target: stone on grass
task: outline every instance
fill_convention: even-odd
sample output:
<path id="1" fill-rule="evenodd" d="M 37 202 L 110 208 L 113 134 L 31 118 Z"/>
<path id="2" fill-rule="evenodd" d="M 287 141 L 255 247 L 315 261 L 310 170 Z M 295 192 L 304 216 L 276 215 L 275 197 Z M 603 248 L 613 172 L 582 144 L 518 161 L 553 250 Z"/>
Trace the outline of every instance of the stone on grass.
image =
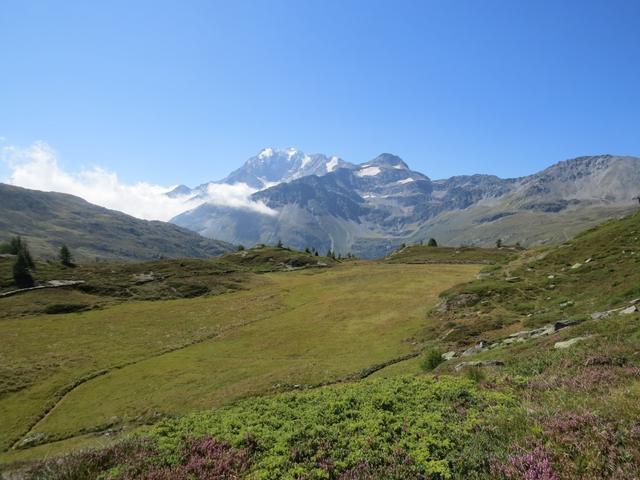
<path id="1" fill-rule="evenodd" d="M 446 361 L 450 360 L 456 356 L 456 352 L 454 351 L 450 351 L 442 354 L 442 359 Z"/>
<path id="2" fill-rule="evenodd" d="M 462 362 L 455 366 L 455 371 L 459 371 L 467 367 L 483 367 L 500 366 L 504 366 L 504 362 L 500 360 L 486 360 L 482 361 L 478 361 Z"/>
<path id="3" fill-rule="evenodd" d="M 588 337 L 576 337 L 565 341 L 557 342 L 554 344 L 554 348 L 557 349 L 564 349 L 572 347 L 572 346 Z"/>

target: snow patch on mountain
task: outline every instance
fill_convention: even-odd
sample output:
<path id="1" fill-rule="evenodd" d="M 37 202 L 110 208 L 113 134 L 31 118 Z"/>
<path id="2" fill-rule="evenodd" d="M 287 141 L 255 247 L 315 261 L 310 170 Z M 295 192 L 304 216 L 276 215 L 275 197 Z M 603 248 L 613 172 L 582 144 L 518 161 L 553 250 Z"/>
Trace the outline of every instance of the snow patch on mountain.
<path id="1" fill-rule="evenodd" d="M 326 169 L 329 173 L 334 171 L 337 166 L 339 162 L 339 160 L 336 156 L 332 156 L 330 160 L 326 164 Z"/>
<path id="2" fill-rule="evenodd" d="M 359 169 L 356 173 L 357 176 L 360 177 L 370 176 L 374 176 L 378 175 L 381 171 L 380 167 L 365 165 Z"/>
<path id="3" fill-rule="evenodd" d="M 407 184 L 413 182 L 415 182 L 415 179 L 408 177 L 408 178 L 400 180 L 395 183 L 399 184 Z"/>
<path id="4" fill-rule="evenodd" d="M 259 159 L 263 159 L 271 157 L 274 155 L 274 152 L 272 148 L 268 147 L 269 148 L 265 148 L 259 153 L 258 157 Z"/>
<path id="5" fill-rule="evenodd" d="M 311 158 L 308 154 L 305 154 L 302 160 L 300 167 L 302 169 L 306 168 L 308 166 L 312 159 Z"/>

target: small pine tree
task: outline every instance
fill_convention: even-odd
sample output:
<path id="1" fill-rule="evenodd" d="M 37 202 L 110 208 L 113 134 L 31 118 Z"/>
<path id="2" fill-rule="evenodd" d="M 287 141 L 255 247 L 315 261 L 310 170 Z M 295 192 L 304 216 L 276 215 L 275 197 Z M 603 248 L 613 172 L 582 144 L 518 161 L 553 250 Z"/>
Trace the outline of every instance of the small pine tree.
<path id="1" fill-rule="evenodd" d="M 316 249 L 314 252 L 314 256 L 318 257 L 319 255 L 319 253 Z"/>
<path id="2" fill-rule="evenodd" d="M 13 255 L 17 255 L 23 247 L 23 241 L 21 237 L 20 236 L 16 236 L 11 239 L 9 243 L 10 247 L 10 251 Z"/>
<path id="3" fill-rule="evenodd" d="M 496 244 L 496 248 L 501 248 L 502 246 L 502 241 L 499 237 L 499 239 L 497 239 Z"/>
<path id="4" fill-rule="evenodd" d="M 30 271 L 29 262 L 28 258 L 25 254 L 25 250 L 20 250 L 17 255 L 16 261 L 13 266 L 13 278 L 16 285 L 20 288 L 28 288 L 34 286 L 34 281 Z"/>
<path id="5" fill-rule="evenodd" d="M 310 254 L 311 252 L 312 251 L 308 248 L 310 247 L 305 247 L 304 251 L 305 253 Z"/>
<path id="6" fill-rule="evenodd" d="M 19 236 L 15 236 L 17 237 L 13 237 L 9 243 L 9 250 L 11 254 L 18 255 L 22 253 L 28 268 L 32 270 L 36 270 L 35 264 L 29 250 L 27 242 Z"/>
<path id="7" fill-rule="evenodd" d="M 70 251 L 66 245 L 62 245 L 60 249 L 59 255 L 59 259 L 62 265 L 69 267 L 73 265 L 71 252 Z"/>
<path id="8" fill-rule="evenodd" d="M 276 245 L 276 248 L 283 248 L 283 243 L 281 239 L 278 239 L 278 241 Z"/>
<path id="9" fill-rule="evenodd" d="M 237 246 L 237 251 L 243 251 L 245 250 L 245 246 L 241 244 Z"/>
<path id="10" fill-rule="evenodd" d="M 437 242 L 434 238 L 430 238 L 427 244 L 427 246 L 432 247 L 436 247 L 438 246 Z"/>

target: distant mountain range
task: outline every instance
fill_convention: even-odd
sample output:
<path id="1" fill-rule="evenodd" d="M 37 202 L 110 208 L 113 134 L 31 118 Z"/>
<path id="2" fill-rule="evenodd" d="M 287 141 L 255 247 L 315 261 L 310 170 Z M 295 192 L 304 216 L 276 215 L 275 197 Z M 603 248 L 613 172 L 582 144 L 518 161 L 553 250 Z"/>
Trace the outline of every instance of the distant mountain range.
<path id="1" fill-rule="evenodd" d="M 339 158 L 318 154 L 311 155 L 292 149 L 282 151 L 266 148 L 224 179 L 217 182 L 209 182 L 192 189 L 182 185 L 168 195 L 206 199 L 207 191 L 221 184 L 244 183 L 256 190 L 249 200 L 265 204 L 273 214 L 240 207 L 223 206 L 206 203 L 173 218 L 171 222 L 209 237 L 237 244 L 275 243 L 278 239 L 297 248 L 312 247 L 322 250 L 331 249 L 341 253 L 351 252 L 364 257 L 382 256 L 402 243 L 414 243 L 433 237 L 443 244 L 493 245 L 498 238 L 508 243 L 535 245 L 562 241 L 606 218 L 627 213 L 638 207 L 635 198 L 640 191 L 640 157 L 603 155 L 577 158 L 558 163 L 536 174 L 520 178 L 504 179 L 489 175 L 458 176 L 442 180 L 431 180 L 427 175 L 411 170 L 400 157 L 385 153 L 368 162 L 356 166 Z"/>
<path id="2" fill-rule="evenodd" d="M 6 241 L 13 236 L 20 235 L 27 239 L 33 253 L 38 257 L 55 258 L 61 245 L 66 244 L 76 259 L 80 261 L 106 260 L 139 260 L 184 257 L 207 257 L 216 256 L 234 249 L 231 244 L 205 238 L 187 229 L 165 222 L 140 220 L 120 212 L 93 205 L 78 197 L 66 194 L 31 190 L 0 183 L 0 241 Z"/>

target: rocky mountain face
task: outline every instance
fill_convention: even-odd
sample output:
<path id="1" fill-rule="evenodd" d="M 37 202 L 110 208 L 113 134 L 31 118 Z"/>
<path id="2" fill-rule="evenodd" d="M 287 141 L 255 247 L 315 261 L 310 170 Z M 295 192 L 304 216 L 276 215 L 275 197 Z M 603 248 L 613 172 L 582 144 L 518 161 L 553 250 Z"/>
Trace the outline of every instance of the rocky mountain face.
<path id="1" fill-rule="evenodd" d="M 503 179 L 488 175 L 459 176 L 441 180 L 432 180 L 424 174 L 413 171 L 398 156 L 383 154 L 369 162 L 356 165 L 322 155 L 309 155 L 293 150 L 281 152 L 265 149 L 220 183 L 246 183 L 257 190 L 251 197 L 251 201 L 262 203 L 271 209 L 272 215 L 241 208 L 222 207 L 207 203 L 174 218 L 172 222 L 210 237 L 243 244 L 273 243 L 280 239 L 286 244 L 300 248 L 332 249 L 342 253 L 352 252 L 363 257 L 381 256 L 402 243 L 413 243 L 434 237 L 442 244 L 492 245 L 500 237 L 503 241 L 530 245 L 561 241 L 605 218 L 628 212 L 635 208 L 633 199 L 640 191 L 640 158 L 607 155 L 577 158 L 558 163 L 534 175 L 515 179 Z"/>
<path id="2" fill-rule="evenodd" d="M 209 187 L 221 184 L 244 184 L 255 190 L 261 190 L 285 182 L 289 182 L 296 179 L 311 175 L 322 175 L 330 173 L 339 168 L 353 168 L 353 165 L 335 156 L 328 157 L 322 154 L 307 154 L 292 148 L 285 150 L 276 150 L 272 148 L 266 148 L 246 161 L 244 165 L 221 180 L 208 182 L 191 189 L 183 185 L 177 187 L 166 195 L 173 197 L 184 196 L 205 196 Z"/>
<path id="3" fill-rule="evenodd" d="M 39 257 L 55 259 L 62 244 L 66 244 L 71 250 L 75 259 L 81 261 L 108 260 L 142 260 L 162 258 L 195 257 L 203 258 L 220 255 L 235 248 L 230 244 L 203 237 L 194 232 L 167 222 L 141 220 L 119 212 L 91 204 L 78 197 L 66 194 L 31 190 L 0 183 L 0 241 L 6 241 L 17 234 L 26 238 L 33 253 Z"/>

